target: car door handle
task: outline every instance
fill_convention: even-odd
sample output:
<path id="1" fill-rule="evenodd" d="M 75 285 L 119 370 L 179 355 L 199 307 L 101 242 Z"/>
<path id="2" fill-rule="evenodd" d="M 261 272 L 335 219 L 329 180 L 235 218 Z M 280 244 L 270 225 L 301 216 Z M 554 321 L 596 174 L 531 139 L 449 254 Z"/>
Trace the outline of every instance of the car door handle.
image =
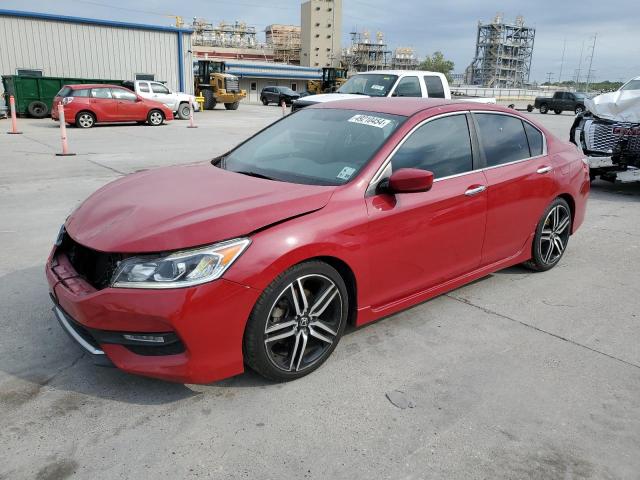
<path id="1" fill-rule="evenodd" d="M 468 196 L 472 196 L 476 195 L 485 191 L 487 187 L 484 185 L 478 185 L 480 186 L 475 186 L 470 188 L 465 191 L 465 195 Z"/>
<path id="2" fill-rule="evenodd" d="M 545 166 L 537 169 L 536 173 L 540 174 L 544 174 L 549 173 L 552 169 L 552 167 L 550 166 Z"/>

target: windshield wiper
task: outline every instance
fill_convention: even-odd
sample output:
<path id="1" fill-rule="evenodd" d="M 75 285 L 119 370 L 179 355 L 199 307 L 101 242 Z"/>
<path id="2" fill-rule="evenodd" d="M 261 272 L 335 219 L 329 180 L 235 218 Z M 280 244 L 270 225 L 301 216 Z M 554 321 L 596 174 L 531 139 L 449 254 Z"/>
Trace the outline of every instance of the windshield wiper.
<path id="1" fill-rule="evenodd" d="M 253 177 L 258 178 L 275 181 L 279 181 L 276 179 L 256 172 L 248 171 L 238 171 L 234 173 L 237 173 Z"/>

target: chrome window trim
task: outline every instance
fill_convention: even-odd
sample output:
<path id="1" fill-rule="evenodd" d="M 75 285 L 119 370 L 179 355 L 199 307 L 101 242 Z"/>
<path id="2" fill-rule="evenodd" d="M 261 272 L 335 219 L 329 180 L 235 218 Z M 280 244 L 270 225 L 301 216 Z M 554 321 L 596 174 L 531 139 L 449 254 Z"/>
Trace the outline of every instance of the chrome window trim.
<path id="1" fill-rule="evenodd" d="M 373 194 L 377 185 L 382 178 L 386 169 L 391 162 L 394 156 L 404 143 L 416 130 L 432 120 L 454 115 L 465 115 L 468 113 L 485 113 L 509 116 L 520 120 L 526 122 L 538 131 L 542 135 L 543 141 L 543 149 L 542 154 L 492 166 L 486 166 L 482 168 L 444 177 L 434 179 L 434 183 L 444 180 L 459 177 L 473 173 L 494 169 L 544 157 L 548 155 L 547 144 L 547 139 L 545 133 L 532 123 L 526 119 L 520 116 L 506 112 L 497 111 L 481 110 L 470 110 L 450 112 L 434 116 L 424 120 L 412 128 L 407 134 L 388 156 L 376 172 L 369 183 L 365 195 L 366 196 Z"/>

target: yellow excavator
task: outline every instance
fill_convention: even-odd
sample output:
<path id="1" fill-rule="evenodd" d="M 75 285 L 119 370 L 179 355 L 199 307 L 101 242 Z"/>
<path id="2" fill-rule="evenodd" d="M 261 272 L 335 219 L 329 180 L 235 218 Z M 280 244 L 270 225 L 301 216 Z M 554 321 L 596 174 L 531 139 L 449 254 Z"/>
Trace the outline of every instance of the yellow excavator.
<path id="1" fill-rule="evenodd" d="M 198 60 L 197 65 L 194 65 L 194 71 L 195 91 L 196 95 L 204 97 L 204 109 L 211 110 L 215 108 L 218 103 L 224 103 L 226 110 L 237 110 L 241 100 L 247 96 L 246 90 L 241 90 L 238 77 L 225 73 L 226 67 L 225 62 L 220 61 Z"/>
<path id="2" fill-rule="evenodd" d="M 347 81 L 347 69 L 331 67 L 324 67 L 322 78 L 321 80 L 311 80 L 307 82 L 307 90 L 311 95 L 315 94 L 330 93 L 334 92 Z"/>

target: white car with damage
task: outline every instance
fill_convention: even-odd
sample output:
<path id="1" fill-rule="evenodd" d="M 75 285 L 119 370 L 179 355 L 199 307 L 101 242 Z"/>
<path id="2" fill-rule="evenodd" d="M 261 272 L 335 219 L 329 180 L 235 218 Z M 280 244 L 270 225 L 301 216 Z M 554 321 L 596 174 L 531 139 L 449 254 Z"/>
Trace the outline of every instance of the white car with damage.
<path id="1" fill-rule="evenodd" d="M 199 111 L 199 106 L 194 97 L 186 93 L 173 91 L 163 83 L 156 81 L 140 80 L 123 82 L 123 86 L 133 91 L 141 97 L 159 102 L 164 104 L 171 109 L 176 117 L 185 120 L 190 118 L 190 111 L 189 102 L 192 102 L 194 111 Z"/>
<path id="2" fill-rule="evenodd" d="M 570 132 L 570 140 L 582 150 L 586 157 L 590 167 L 590 175 L 592 180 L 598 177 L 614 183 L 625 183 L 640 182 L 640 77 L 635 77 L 620 87 L 617 91 L 603 94 L 585 101 L 586 112 L 576 116 L 575 120 Z"/>

